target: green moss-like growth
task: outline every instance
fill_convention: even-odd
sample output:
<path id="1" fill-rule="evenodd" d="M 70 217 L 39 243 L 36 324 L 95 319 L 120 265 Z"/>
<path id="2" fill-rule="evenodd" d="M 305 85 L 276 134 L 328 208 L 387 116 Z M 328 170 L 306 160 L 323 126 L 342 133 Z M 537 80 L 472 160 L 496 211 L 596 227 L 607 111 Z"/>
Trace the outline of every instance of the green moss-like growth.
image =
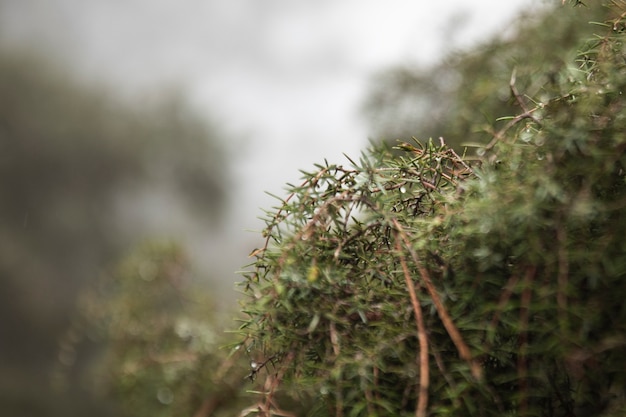
<path id="1" fill-rule="evenodd" d="M 242 345 L 253 359 L 249 378 L 261 382 L 259 402 L 251 409 L 263 415 L 288 415 L 276 396 L 281 393 L 312 401 L 311 416 L 437 415 L 470 416 L 623 416 L 626 411 L 626 218 L 626 121 L 623 94 L 626 90 L 626 66 L 623 57 L 625 7 L 612 2 L 616 18 L 599 27 L 601 35 L 584 49 L 577 67 L 563 70 L 558 86 L 550 81 L 541 92 L 542 100 L 531 100 L 518 92 L 514 72 L 508 89 L 520 109 L 519 115 L 502 121 L 489 144 L 479 149 L 480 159 L 470 163 L 439 141 L 398 145 L 404 156 L 395 156 L 383 149 L 375 149 L 349 167 L 325 164 L 308 174 L 274 210 L 267 213 L 266 245 L 252 253 L 256 259 L 242 283 L 245 295 Z"/>

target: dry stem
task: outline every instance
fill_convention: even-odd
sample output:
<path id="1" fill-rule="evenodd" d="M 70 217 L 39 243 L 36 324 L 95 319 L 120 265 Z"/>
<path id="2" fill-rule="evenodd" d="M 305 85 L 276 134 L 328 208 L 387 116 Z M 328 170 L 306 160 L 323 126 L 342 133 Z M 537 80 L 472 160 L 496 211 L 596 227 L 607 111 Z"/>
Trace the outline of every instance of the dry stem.
<path id="1" fill-rule="evenodd" d="M 419 356 L 420 377 L 418 397 L 418 402 L 416 412 L 416 417 L 425 417 L 427 409 L 428 401 L 429 371 L 428 348 L 428 342 L 421 308 L 417 299 L 416 292 L 406 261 L 402 253 L 402 243 L 400 239 L 396 239 L 396 247 L 398 252 L 406 283 L 409 293 L 414 313 L 417 326 L 417 332 L 420 349 Z"/>
<path id="2" fill-rule="evenodd" d="M 439 296 L 436 289 L 433 284 L 429 273 L 421 263 L 417 254 L 413 249 L 407 236 L 397 219 L 393 219 L 392 221 L 411 256 L 413 261 L 419 272 L 423 282 L 431 298 L 439 316 L 446 330 L 456 347 L 460 357 L 470 365 L 471 373 L 476 380 L 482 380 L 482 369 L 478 363 L 473 359 L 469 348 L 463 339 L 459 331 L 455 325 Z"/>

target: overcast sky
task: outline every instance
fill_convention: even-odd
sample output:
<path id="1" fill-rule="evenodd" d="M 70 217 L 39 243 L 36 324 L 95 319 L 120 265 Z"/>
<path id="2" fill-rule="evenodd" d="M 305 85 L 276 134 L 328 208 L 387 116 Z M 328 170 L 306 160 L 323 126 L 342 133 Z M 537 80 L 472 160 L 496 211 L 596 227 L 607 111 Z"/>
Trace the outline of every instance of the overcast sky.
<path id="1" fill-rule="evenodd" d="M 96 0 L 0 0 L 0 31 L 4 42 L 25 42 L 39 45 L 87 77 L 104 80 L 122 91 L 145 92 L 164 84 L 179 86 L 204 111 L 230 132 L 240 148 L 234 168 L 238 181 L 230 227 L 235 235 L 246 229 L 260 229 L 259 210 L 274 203 L 263 191 L 283 194 L 283 183 L 299 181 L 299 169 L 311 169 L 315 162 L 347 162 L 341 153 L 357 156 L 368 140 L 367 126 L 357 112 L 367 92 L 369 78 L 376 72 L 397 64 L 430 65 L 452 48 L 466 47 L 495 34 L 503 33 L 521 9 L 531 10 L 544 3 L 536 0 L 444 0 L 440 1 L 400 0 Z"/>

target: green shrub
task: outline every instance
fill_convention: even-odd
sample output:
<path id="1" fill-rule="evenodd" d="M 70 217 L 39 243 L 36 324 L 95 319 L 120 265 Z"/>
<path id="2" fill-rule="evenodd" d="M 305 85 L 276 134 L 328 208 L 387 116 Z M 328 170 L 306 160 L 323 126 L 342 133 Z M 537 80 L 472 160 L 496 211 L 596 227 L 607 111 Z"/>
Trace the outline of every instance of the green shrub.
<path id="1" fill-rule="evenodd" d="M 228 356 L 228 351 L 219 348 L 229 340 L 223 333 L 223 324 L 211 298 L 216 294 L 208 294 L 206 289 L 193 280 L 188 259 L 181 247 L 172 243 L 151 241 L 144 244 L 120 263 L 112 273 L 104 276 L 88 290 L 83 292 L 80 299 L 80 313 L 61 341 L 59 356 L 66 367 L 57 369 L 55 381 L 57 387 L 63 387 L 63 382 L 73 382 L 68 377 L 79 380 L 89 392 L 116 410 L 117 415 L 128 416 L 230 416 L 243 406 L 241 389 L 247 371 L 244 366 Z M 90 367 L 75 370 L 73 357 L 91 352 Z"/>
<path id="2" fill-rule="evenodd" d="M 325 163 L 309 174 L 266 216 L 265 245 L 251 253 L 256 259 L 244 276 L 242 343 L 252 362 L 249 378 L 260 382 L 258 403 L 247 411 L 265 415 L 290 415 L 276 395 L 286 395 L 311 402 L 309 415 L 358 416 L 450 415 L 459 416 L 623 416 L 626 412 L 626 240 L 626 138 L 624 34 L 626 7 L 621 1 L 609 4 L 615 18 L 598 26 L 600 34 L 586 45 L 576 61 L 540 89 L 540 97 L 526 97 L 518 90 L 514 70 L 507 87 L 520 111 L 515 117 L 500 119 L 490 142 L 479 148 L 477 161 L 457 155 L 443 140 L 399 144 L 400 157 L 383 148 L 374 148 L 348 167 Z"/>

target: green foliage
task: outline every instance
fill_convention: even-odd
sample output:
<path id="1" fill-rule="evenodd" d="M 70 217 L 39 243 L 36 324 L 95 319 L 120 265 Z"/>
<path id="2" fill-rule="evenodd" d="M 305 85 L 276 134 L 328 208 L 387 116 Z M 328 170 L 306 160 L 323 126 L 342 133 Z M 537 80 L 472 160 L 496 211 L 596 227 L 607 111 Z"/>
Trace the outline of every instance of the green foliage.
<path id="1" fill-rule="evenodd" d="M 159 96 L 158 100 L 124 101 L 112 91 L 79 82 L 68 68 L 55 67 L 45 57 L 3 47 L 0 52 L 0 254 L 0 313 L 4 319 L 0 334 L 0 391 L 13 393 L 7 397 L 24 397 L 26 402 L 41 398 L 40 393 L 49 391 L 49 380 L 43 377 L 56 362 L 57 335 L 67 327 L 80 288 L 99 274 L 101 269 L 119 257 L 123 251 L 160 227 L 150 223 L 149 214 L 161 208 L 152 200 L 166 198 L 170 207 L 188 215 L 202 213 L 200 222 L 211 224 L 221 213 L 227 190 L 225 150 L 219 146 L 216 129 L 205 122 L 179 97 Z M 78 407 L 76 399 L 86 396 L 69 394 L 70 402 Z M 49 400 L 41 408 L 55 414 Z M 5 415 L 14 412 L 10 407 L 2 407 Z"/>
<path id="2" fill-rule="evenodd" d="M 453 193 L 460 177 L 467 175 L 472 171 L 452 150 L 431 144 L 427 148 L 410 150 L 410 158 L 391 159 L 383 150 L 364 157 L 350 168 L 333 165 L 320 166 L 320 171 L 306 175 L 306 180 L 278 210 L 268 218 L 267 246 L 254 253 L 258 258 L 255 271 L 247 276 L 247 291 L 253 300 L 246 308 L 252 319 L 242 326 L 251 336 L 244 343 L 249 350 L 256 351 L 263 359 L 291 364 L 285 378 L 293 378 L 333 399 L 338 407 L 345 401 L 353 411 L 360 408 L 400 411 L 397 406 L 408 409 L 415 406 L 415 379 L 419 371 L 416 355 L 417 343 L 411 309 L 407 304 L 406 275 L 398 262 L 416 262 L 403 257 L 404 241 L 420 239 L 424 245 L 435 231 L 429 219 L 436 218 L 446 204 L 448 194 Z M 400 391 L 393 387 L 393 396 L 381 396 L 385 386 L 389 392 L 391 387 L 403 386 Z M 403 217 L 414 219 L 413 224 L 399 223 Z"/>
<path id="3" fill-rule="evenodd" d="M 511 72 L 516 71 L 518 89 L 532 98 L 544 100 L 544 88 L 555 88 L 565 82 L 560 77 L 569 76 L 567 68 L 575 68 L 578 47 L 597 30 L 589 21 L 604 21 L 608 10 L 599 2 L 590 2 L 589 7 L 557 7 L 543 8 L 540 14 L 534 9 L 519 17 L 506 29 L 506 33 L 467 51 L 453 51 L 443 60 L 432 67 L 397 67 L 383 71 L 373 79 L 371 89 L 363 110 L 375 136 L 390 141 L 400 138 L 410 138 L 417 132 L 423 137 L 444 137 L 450 146 L 460 150 L 464 144 L 488 142 L 494 133 L 493 127 L 498 119 L 518 112 L 517 103 L 510 97 L 508 85 Z"/>
<path id="4" fill-rule="evenodd" d="M 475 416 L 623 416 L 626 412 L 626 286 L 626 146 L 624 32 L 626 3 L 612 2 L 606 22 L 595 26 L 598 35 L 585 45 L 575 61 L 557 68 L 552 75 L 539 70 L 520 85 L 517 73 L 508 72 L 505 87 L 518 115 L 499 120 L 485 144 L 477 149 L 479 159 L 471 161 L 458 155 L 442 141 L 397 145 L 398 155 L 377 147 L 347 167 L 325 163 L 309 173 L 266 216 L 265 245 L 251 253 L 256 259 L 244 276 L 242 347 L 254 358 L 249 377 L 262 385 L 254 411 L 260 415 L 289 415 L 277 395 L 312 400 L 309 415 L 330 416 L 432 415 Z"/>
<path id="5" fill-rule="evenodd" d="M 237 365 L 220 345 L 227 342 L 208 293 L 192 280 L 186 255 L 179 246 L 169 243 L 151 242 L 143 245 L 120 264 L 113 274 L 104 276 L 91 290 L 83 293 L 80 302 L 80 314 L 62 339 L 59 356 L 66 366 L 57 370 L 56 384 L 60 388 L 71 372 L 76 356 L 89 349 L 85 339 L 98 346 L 101 353 L 92 359 L 93 366 L 82 372 L 81 380 L 93 394 L 114 405 L 123 416 L 169 416 L 174 415 L 229 416 L 242 407 L 239 389 L 244 380 L 246 369 Z"/>

